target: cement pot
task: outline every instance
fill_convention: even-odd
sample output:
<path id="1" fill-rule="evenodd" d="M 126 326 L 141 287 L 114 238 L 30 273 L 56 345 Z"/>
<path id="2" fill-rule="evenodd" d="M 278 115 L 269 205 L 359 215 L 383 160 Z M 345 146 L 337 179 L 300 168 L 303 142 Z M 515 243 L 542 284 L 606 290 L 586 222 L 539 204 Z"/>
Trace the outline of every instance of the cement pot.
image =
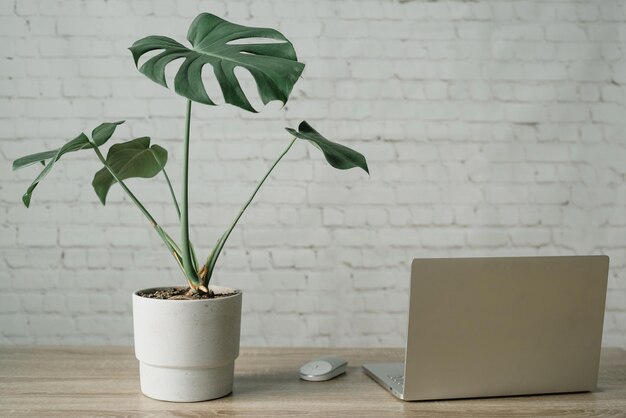
<path id="1" fill-rule="evenodd" d="M 231 295 L 208 299 L 192 300 L 168 300 L 147 298 L 138 295 L 159 289 L 146 289 L 133 292 L 133 310 L 135 353 L 140 363 L 140 379 L 142 392 L 148 397 L 160 400 L 176 402 L 192 402 L 210 400 L 225 396 L 232 392 L 234 373 L 234 362 L 239 353 L 242 294 L 240 290 L 217 286 L 210 286 L 211 290 L 218 295 Z"/>

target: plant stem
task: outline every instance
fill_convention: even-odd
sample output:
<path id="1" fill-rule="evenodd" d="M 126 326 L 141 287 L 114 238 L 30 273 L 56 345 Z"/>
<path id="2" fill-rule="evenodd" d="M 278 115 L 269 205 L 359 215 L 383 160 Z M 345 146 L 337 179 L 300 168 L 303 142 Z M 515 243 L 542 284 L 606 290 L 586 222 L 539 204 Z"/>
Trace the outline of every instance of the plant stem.
<path id="1" fill-rule="evenodd" d="M 156 229 L 157 232 L 173 255 L 179 265 L 181 265 L 181 257 L 180 252 L 175 243 L 160 226 L 153 217 L 126 185 L 117 175 L 112 168 L 108 165 L 97 144 L 91 140 L 89 140 L 96 154 L 101 162 L 134 203 L 148 220 L 152 227 Z"/>
<path id="2" fill-rule="evenodd" d="M 162 167 L 162 170 L 168 186 L 176 209 L 179 220 L 180 220 L 181 214 L 179 205 L 174 191 L 169 177 L 164 167 Z"/>
<path id="3" fill-rule="evenodd" d="M 193 265 L 189 239 L 188 204 L 188 185 L 189 163 L 190 132 L 191 112 L 191 100 L 187 100 L 186 121 L 184 143 L 182 188 L 181 197 L 181 244 L 183 267 L 188 280 L 195 285 L 199 285 L 199 279 Z"/>
<path id="4" fill-rule="evenodd" d="M 230 226 L 218 241 L 215 247 L 209 256 L 206 263 L 207 271 L 205 282 L 205 286 L 207 285 L 211 277 L 213 270 L 225 243 L 232 231 L 243 214 L 253 200 L 260 188 L 276 166 L 291 148 L 297 139 L 298 138 L 294 138 L 269 169 L 257 186 Z"/>
<path id="5" fill-rule="evenodd" d="M 169 189 L 173 200 L 179 221 L 180 221 L 181 217 L 181 213 L 179 205 L 174 191 L 169 177 L 164 167 L 161 167 Z M 190 242 L 190 249 L 192 257 L 193 266 L 194 270 L 197 270 L 198 263 L 193 245 Z"/>

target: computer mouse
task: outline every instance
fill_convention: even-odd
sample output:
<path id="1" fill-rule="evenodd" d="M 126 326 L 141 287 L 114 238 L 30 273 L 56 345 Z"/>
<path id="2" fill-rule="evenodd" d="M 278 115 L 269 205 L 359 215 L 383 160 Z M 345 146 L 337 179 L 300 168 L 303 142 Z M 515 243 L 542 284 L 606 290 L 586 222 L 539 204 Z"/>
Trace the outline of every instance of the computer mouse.
<path id="1" fill-rule="evenodd" d="M 303 365 L 299 370 L 299 375 L 301 379 L 309 381 L 326 381 L 334 378 L 345 372 L 348 364 L 346 360 L 339 357 L 329 356 L 331 357 L 324 357 L 313 360 Z"/>

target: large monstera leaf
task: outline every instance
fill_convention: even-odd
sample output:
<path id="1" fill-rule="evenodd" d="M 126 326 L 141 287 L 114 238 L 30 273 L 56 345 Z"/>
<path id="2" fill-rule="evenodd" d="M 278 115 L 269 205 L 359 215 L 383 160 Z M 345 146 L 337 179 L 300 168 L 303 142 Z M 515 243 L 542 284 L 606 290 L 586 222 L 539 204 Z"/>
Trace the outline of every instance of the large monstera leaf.
<path id="1" fill-rule="evenodd" d="M 13 171 L 39 162 L 45 166 L 28 188 L 24 195 L 22 196 L 22 200 L 25 206 L 29 207 L 33 192 L 37 186 L 50 172 L 53 168 L 56 162 L 65 154 L 91 148 L 93 147 L 88 138 L 84 133 L 82 133 L 58 149 L 28 155 L 18 159 L 13 162 Z M 98 147 L 107 142 L 114 132 L 117 126 L 123 123 L 123 121 L 111 123 L 104 123 L 100 125 L 92 131 L 92 140 Z"/>
<path id="2" fill-rule="evenodd" d="M 165 149 L 157 145 L 150 146 L 150 137 L 140 137 L 127 142 L 114 145 L 109 149 L 106 159 L 107 164 L 121 181 L 130 178 L 150 178 L 156 176 L 164 167 L 167 161 L 168 154 Z M 117 182 L 117 181 L 106 167 L 96 173 L 92 182 L 92 185 L 102 204 L 106 204 L 106 197 L 111 186 Z"/>
<path id="3" fill-rule="evenodd" d="M 170 38 L 162 36 L 149 36 L 135 42 L 130 49 L 137 67 L 140 57 L 150 51 L 159 50 L 163 51 L 148 59 L 138 70 L 157 83 L 167 87 L 165 69 L 168 64 L 177 59 L 184 59 L 174 79 L 174 91 L 192 101 L 210 105 L 216 105 L 208 95 L 202 81 L 202 69 L 205 64 L 211 65 L 226 102 L 252 112 L 256 112 L 243 91 L 234 71 L 238 66 L 248 70 L 255 80 L 260 97 L 264 104 L 277 99 L 285 104 L 296 82 L 304 69 L 304 64 L 299 62 L 292 44 L 281 33 L 274 29 L 250 27 L 234 24 L 211 14 L 203 13 L 196 17 L 189 28 L 187 37 L 193 48 L 189 48 Z M 275 42 L 267 43 L 255 42 L 251 38 L 262 38 Z"/>
<path id="4" fill-rule="evenodd" d="M 358 167 L 369 173 L 366 158 L 360 153 L 346 146 L 330 141 L 309 125 L 306 121 L 302 121 L 299 126 L 297 131 L 291 128 L 284 128 L 291 134 L 300 139 L 306 140 L 322 151 L 328 163 L 335 168 L 343 170 Z"/>

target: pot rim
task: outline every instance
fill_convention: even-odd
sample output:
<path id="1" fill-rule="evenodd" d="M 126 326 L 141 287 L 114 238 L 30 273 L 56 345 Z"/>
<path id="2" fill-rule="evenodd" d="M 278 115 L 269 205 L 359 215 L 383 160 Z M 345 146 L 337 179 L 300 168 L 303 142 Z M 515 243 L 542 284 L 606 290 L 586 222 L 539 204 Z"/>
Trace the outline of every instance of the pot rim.
<path id="1" fill-rule="evenodd" d="M 243 291 L 240 289 L 224 286 L 214 285 L 210 285 L 208 289 L 215 289 L 217 288 L 227 290 L 234 292 L 234 294 L 217 298 L 203 299 L 196 299 L 192 300 L 178 299 L 174 300 L 164 299 L 148 298 L 140 295 L 137 293 L 147 291 L 174 288 L 180 289 L 184 289 L 187 287 L 181 286 L 161 286 L 138 289 L 132 292 L 132 296 L 146 300 L 157 302 L 170 302 L 193 303 L 203 302 L 204 303 L 222 300 L 226 300 L 237 297 L 242 295 Z"/>

